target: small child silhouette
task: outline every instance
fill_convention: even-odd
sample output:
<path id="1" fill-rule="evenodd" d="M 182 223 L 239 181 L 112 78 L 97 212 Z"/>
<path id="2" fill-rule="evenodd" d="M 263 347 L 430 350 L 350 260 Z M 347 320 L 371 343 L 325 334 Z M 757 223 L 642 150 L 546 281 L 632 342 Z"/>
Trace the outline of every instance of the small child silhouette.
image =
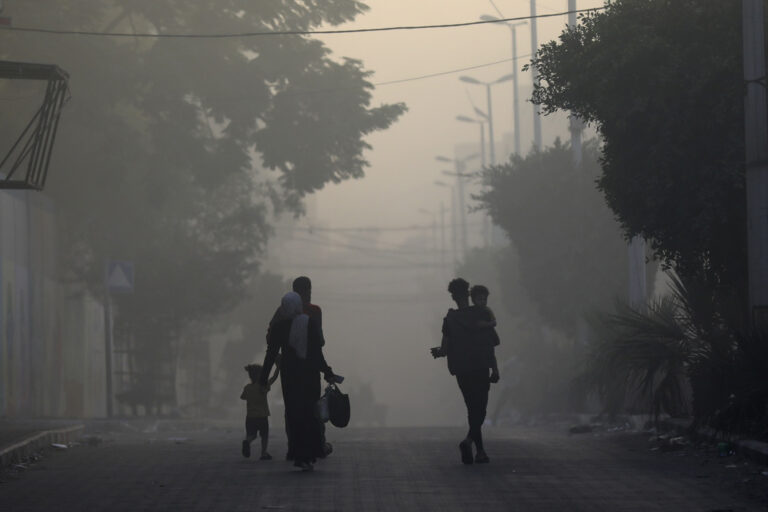
<path id="1" fill-rule="evenodd" d="M 470 295 L 473 306 L 483 313 L 483 317 L 477 323 L 477 328 L 496 328 L 496 319 L 494 314 L 490 307 L 487 306 L 489 291 L 487 287 L 483 285 L 473 285 L 470 290 Z"/>
<path id="2" fill-rule="evenodd" d="M 268 417 L 270 413 L 267 398 L 268 391 L 279 375 L 279 361 L 275 362 L 275 371 L 265 387 L 258 382 L 262 371 L 262 365 L 250 364 L 245 367 L 251 381 L 244 388 L 240 398 L 246 401 L 247 407 L 246 422 L 246 439 L 242 441 L 242 455 L 250 458 L 250 444 L 259 434 L 261 438 L 261 455 L 260 460 L 271 460 L 272 456 L 267 451 L 269 432 L 269 426 Z"/>
<path id="3" fill-rule="evenodd" d="M 492 347 L 498 346 L 500 342 L 498 334 L 495 329 L 497 324 L 495 316 L 491 308 L 487 306 L 488 298 L 490 293 L 487 287 L 483 285 L 473 285 L 470 290 L 470 296 L 472 301 L 473 307 L 479 314 L 475 327 L 484 331 L 487 329 L 487 334 Z M 499 372 L 494 354 L 493 359 L 493 366 L 490 378 L 490 383 L 497 383 L 499 380 Z"/>

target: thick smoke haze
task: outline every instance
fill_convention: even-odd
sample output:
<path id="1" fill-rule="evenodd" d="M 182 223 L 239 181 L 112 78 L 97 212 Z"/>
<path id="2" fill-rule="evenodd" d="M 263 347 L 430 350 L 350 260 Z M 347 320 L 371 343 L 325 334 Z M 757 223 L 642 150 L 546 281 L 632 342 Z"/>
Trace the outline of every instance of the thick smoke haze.
<path id="1" fill-rule="evenodd" d="M 341 373 L 350 375 L 350 386 L 369 382 L 377 399 L 388 406 L 387 423 L 397 425 L 461 424 L 463 405 L 443 361 L 432 361 L 427 348 L 439 344 L 442 317 L 453 304 L 445 288 L 461 258 L 460 240 L 453 249 L 452 225 L 458 226 L 459 218 L 452 218 L 451 188 L 435 185 L 435 180 L 454 187 L 455 179 L 442 171 L 454 171 L 453 163 L 437 161 L 435 157 L 463 158 L 479 151 L 478 125 L 455 121 L 456 115 L 475 116 L 473 108 L 487 110 L 485 87 L 459 82 L 459 76 L 467 75 L 482 81 L 493 81 L 513 71 L 509 62 L 395 84 L 388 82 L 470 67 L 511 58 L 511 33 L 506 26 L 481 26 L 452 29 L 369 34 L 353 37 L 333 34 L 322 39 L 336 55 L 362 59 L 374 73 L 369 81 L 382 84 L 374 90 L 374 104 L 404 101 L 410 110 L 391 128 L 367 138 L 373 149 L 366 154 L 371 164 L 364 179 L 328 186 L 307 200 L 308 215 L 296 222 L 297 230 L 279 227 L 268 248 L 268 269 L 290 276 L 309 274 L 315 283 L 314 300 L 323 307 L 328 357 Z M 499 15 L 488 2 L 397 1 L 371 2 L 371 10 L 343 28 L 450 23 L 460 20 L 476 20 L 483 14 Z M 514 149 L 511 81 L 492 86 L 497 163 L 504 163 Z M 526 154 L 533 144 L 530 73 L 519 71 L 521 150 Z M 487 222 L 482 212 L 469 212 L 476 203 L 469 197 L 480 190 L 477 181 L 465 185 L 469 248 L 485 246 Z M 543 117 L 543 145 L 550 145 L 555 137 L 568 138 L 567 119 L 563 114 Z M 567 22 L 563 16 L 538 20 L 539 44 L 557 37 Z M 517 28 L 518 69 L 530 59 L 531 40 L 527 25 Z M 527 2 L 495 2 L 505 18 L 529 15 Z M 501 291 L 497 283 L 483 282 L 491 289 L 490 306 L 500 312 Z M 563 12 L 567 2 L 538 4 L 538 14 Z M 440 208 L 445 222 L 445 266 L 440 268 Z M 513 343 L 514 329 L 501 323 L 502 344 Z M 480 169 L 479 157 L 467 162 L 468 172 Z M 602 1 L 580 2 L 579 8 L 597 7 Z M 495 243 L 507 244 L 502 232 L 493 233 Z M 359 231 L 345 231 L 353 226 L 371 228 Z"/>

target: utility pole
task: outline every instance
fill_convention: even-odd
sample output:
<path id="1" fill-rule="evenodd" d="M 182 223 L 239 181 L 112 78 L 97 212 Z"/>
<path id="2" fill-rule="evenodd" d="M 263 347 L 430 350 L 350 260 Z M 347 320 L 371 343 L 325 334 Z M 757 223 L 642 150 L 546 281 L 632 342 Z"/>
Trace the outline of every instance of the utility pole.
<path id="1" fill-rule="evenodd" d="M 458 211 L 456 220 L 461 230 L 461 256 L 463 260 L 466 257 L 468 245 L 467 241 L 466 218 L 464 191 L 464 179 L 468 176 L 463 172 L 466 168 L 466 162 L 479 156 L 477 152 L 461 159 L 457 157 L 451 158 L 443 156 L 437 156 L 436 160 L 443 162 L 453 162 L 454 166 L 454 171 L 443 171 L 444 175 L 453 176 L 456 178 L 457 207 Z"/>
<path id="2" fill-rule="evenodd" d="M 530 0 L 531 30 L 531 54 L 534 58 L 538 49 L 537 34 L 536 0 Z M 540 106 L 533 104 L 533 118 L 534 142 L 536 149 L 541 150 L 542 146 L 541 121 L 540 116 Z M 538 82 L 538 74 L 536 68 L 532 66 L 531 69 L 533 86 L 535 87 Z"/>
<path id="3" fill-rule="evenodd" d="M 105 283 L 104 311 L 105 333 L 105 381 L 106 403 L 106 414 L 109 419 L 113 416 L 113 375 L 112 362 L 113 340 L 113 316 L 111 294 L 108 285 Z"/>
<path id="4" fill-rule="evenodd" d="M 766 90 L 765 37 L 764 33 L 765 13 L 763 0 L 742 0 L 743 28 L 743 55 L 744 77 L 746 86 L 745 107 L 745 123 L 747 227 L 749 297 L 749 314 L 754 326 L 761 329 L 768 327 L 768 125 L 766 105 Z"/>
<path id="5" fill-rule="evenodd" d="M 496 164 L 495 151 L 495 140 L 493 120 L 492 102 L 491 93 L 491 84 L 486 84 L 487 96 L 487 114 L 489 130 L 489 138 L 490 160 L 490 165 L 492 166 Z"/>
<path id="6" fill-rule="evenodd" d="M 465 162 L 455 158 L 455 167 L 457 183 L 458 197 L 458 206 L 460 214 L 461 246 L 461 251 L 463 262 L 466 258 L 468 248 L 467 237 L 467 229 L 465 204 L 464 181 Z"/>
<path id="7" fill-rule="evenodd" d="M 512 66 L 513 94 L 513 120 L 514 150 L 515 154 L 519 155 L 521 150 L 520 143 L 519 116 L 519 103 L 518 80 L 517 48 L 516 27 L 527 24 L 526 20 L 516 23 L 505 22 L 504 24 L 510 29 L 511 35 Z M 483 15 L 479 18 L 484 21 L 501 21 L 501 19 L 490 15 Z M 504 17 L 502 13 L 497 9 L 499 16 Z"/>
<path id="8" fill-rule="evenodd" d="M 441 200 L 440 207 L 440 260 L 441 278 L 445 278 L 445 240 L 446 236 L 445 227 L 445 210 L 444 202 Z"/>
<path id="9" fill-rule="evenodd" d="M 519 25 L 525 24 L 525 22 L 510 25 L 512 44 L 513 72 L 513 110 L 514 150 L 516 155 L 520 155 L 521 150 L 520 139 L 519 116 L 519 98 L 518 75 L 517 53 L 516 34 L 516 27 Z"/>
<path id="10" fill-rule="evenodd" d="M 454 269 L 458 267 L 459 260 L 458 259 L 458 248 L 457 225 L 457 220 L 458 216 L 457 212 L 456 187 L 450 187 L 451 191 L 451 235 L 452 245 L 453 265 Z"/>
<path id="11" fill-rule="evenodd" d="M 569 116 L 569 125 L 573 158 L 574 168 L 577 169 L 581 166 L 582 158 L 582 138 L 583 122 L 579 117 L 571 113 Z M 576 6 L 576 0 L 568 0 L 568 12 L 569 10 L 568 20 L 569 26 L 574 27 L 577 25 Z"/>

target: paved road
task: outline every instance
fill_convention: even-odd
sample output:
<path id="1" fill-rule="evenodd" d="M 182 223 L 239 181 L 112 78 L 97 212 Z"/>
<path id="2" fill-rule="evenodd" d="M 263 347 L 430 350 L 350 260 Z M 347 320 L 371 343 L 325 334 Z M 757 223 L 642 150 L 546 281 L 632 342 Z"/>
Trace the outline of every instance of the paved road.
<path id="1" fill-rule="evenodd" d="M 113 512 L 163 510 L 210 511 L 304 510 L 309 511 L 600 511 L 685 511 L 766 510 L 765 505 L 737 486 L 743 474 L 753 475 L 760 495 L 768 482 L 758 468 L 726 468 L 727 461 L 696 454 L 650 452 L 645 437 L 618 434 L 569 436 L 560 429 L 488 429 L 487 447 L 492 460 L 488 465 L 462 466 L 456 445 L 463 432 L 458 429 L 348 429 L 328 432 L 336 451 L 312 473 L 298 473 L 284 460 L 284 437 L 276 431 L 271 450 L 276 460 L 265 462 L 240 457 L 240 431 L 220 428 L 205 432 L 116 435 L 98 447 L 76 447 L 64 453 L 52 453 L 23 473 L 0 475 L 0 511 L 107 510 Z"/>

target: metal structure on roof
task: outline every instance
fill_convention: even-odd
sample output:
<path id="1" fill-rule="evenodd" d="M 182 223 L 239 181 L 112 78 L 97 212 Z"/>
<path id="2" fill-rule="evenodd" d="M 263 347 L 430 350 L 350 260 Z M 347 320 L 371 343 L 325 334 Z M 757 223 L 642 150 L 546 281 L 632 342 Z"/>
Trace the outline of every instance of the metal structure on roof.
<path id="1" fill-rule="evenodd" d="M 19 189 L 42 190 L 46 180 L 62 107 L 68 98 L 68 74 L 56 65 L 4 61 L 0 61 L 0 79 L 47 81 L 47 86 L 42 103 L 12 146 L 0 162 L 0 189 Z"/>

